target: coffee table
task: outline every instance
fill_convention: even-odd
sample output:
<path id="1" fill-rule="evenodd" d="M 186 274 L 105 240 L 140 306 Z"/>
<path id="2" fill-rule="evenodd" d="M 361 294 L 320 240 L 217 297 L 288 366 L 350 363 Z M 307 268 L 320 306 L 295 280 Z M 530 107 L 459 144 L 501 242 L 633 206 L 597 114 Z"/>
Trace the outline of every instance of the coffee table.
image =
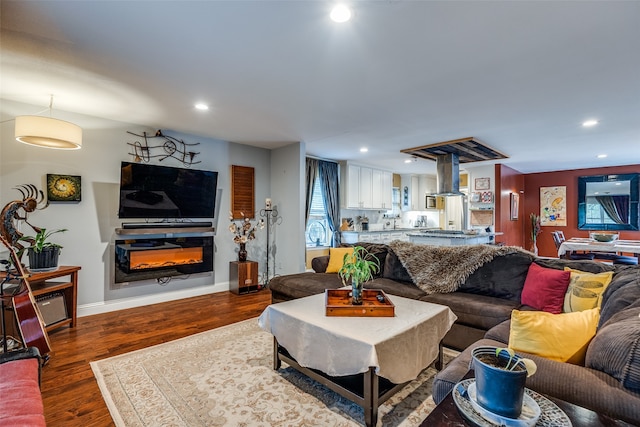
<path id="1" fill-rule="evenodd" d="M 325 315 L 325 294 L 320 294 L 268 306 L 259 318 L 259 326 L 274 336 L 274 369 L 279 369 L 282 361 L 362 407 L 366 426 L 376 426 L 378 407 L 435 361 L 440 353 L 440 342 L 457 318 L 448 307 L 394 296 L 389 296 L 395 306 L 395 317 L 334 317 Z"/>

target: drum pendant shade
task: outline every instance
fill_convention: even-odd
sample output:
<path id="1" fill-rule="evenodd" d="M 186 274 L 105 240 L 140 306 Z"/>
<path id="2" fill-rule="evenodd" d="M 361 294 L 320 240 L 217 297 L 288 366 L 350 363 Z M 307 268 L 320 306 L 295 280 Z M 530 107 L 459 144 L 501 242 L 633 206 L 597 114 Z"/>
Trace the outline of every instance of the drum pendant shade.
<path id="1" fill-rule="evenodd" d="M 15 138 L 20 142 L 31 145 L 36 146 L 56 149 L 71 150 L 80 149 L 82 146 L 82 129 L 78 126 L 72 123 L 57 119 L 39 116 L 18 116 L 15 120 Z"/>

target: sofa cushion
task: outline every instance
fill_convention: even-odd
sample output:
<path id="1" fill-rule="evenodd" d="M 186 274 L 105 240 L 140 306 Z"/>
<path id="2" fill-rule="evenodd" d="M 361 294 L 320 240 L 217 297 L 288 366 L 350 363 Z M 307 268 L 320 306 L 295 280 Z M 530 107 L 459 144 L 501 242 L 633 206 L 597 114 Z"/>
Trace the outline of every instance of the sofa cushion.
<path id="1" fill-rule="evenodd" d="M 342 267 L 344 263 L 345 256 L 349 255 L 349 260 L 352 257 L 354 250 L 352 247 L 348 247 L 344 248 L 329 248 L 329 263 L 326 269 L 325 273 L 338 273 Z M 353 264 L 352 260 L 349 264 Z"/>
<path id="2" fill-rule="evenodd" d="M 517 252 L 496 257 L 475 270 L 458 289 L 458 291 L 507 299 L 514 301 L 520 301 L 522 291 L 529 267 L 534 257 L 523 252 Z"/>
<path id="3" fill-rule="evenodd" d="M 322 293 L 327 289 L 336 289 L 344 286 L 339 276 L 334 273 L 316 273 L 308 272 L 288 275 L 278 276 L 271 279 L 269 283 L 269 287 L 272 293 L 274 301 L 289 300 Z"/>
<path id="4" fill-rule="evenodd" d="M 572 260 L 562 259 L 540 258 L 536 258 L 534 262 L 542 267 L 562 270 L 566 267 L 586 272 L 595 273 L 599 273 L 607 271 L 616 271 L 618 267 L 609 264 L 587 260 Z"/>
<path id="5" fill-rule="evenodd" d="M 398 282 L 390 279 L 380 278 L 376 278 L 371 281 L 364 283 L 364 287 L 370 289 L 380 289 L 388 294 L 417 300 L 426 295 L 426 293 L 411 283 L 405 282 Z"/>
<path id="6" fill-rule="evenodd" d="M 588 348 L 585 365 L 590 368 L 596 369 L 607 373 L 619 381 L 622 386 L 636 393 L 640 393 L 640 307 L 627 309 L 615 315 L 600 329 Z"/>
<path id="7" fill-rule="evenodd" d="M 542 267 L 533 262 L 529 267 L 525 281 L 521 297 L 522 304 L 528 305 L 537 309 L 555 314 L 561 313 L 564 301 L 564 297 L 570 280 L 570 272 L 547 268 Z"/>
<path id="8" fill-rule="evenodd" d="M 590 273 L 572 269 L 565 267 L 564 271 L 570 271 L 570 280 L 564 300 L 563 312 L 572 312 L 586 310 L 601 306 L 601 302 L 602 296 L 606 288 L 610 283 L 614 273 L 613 271 L 598 273 Z"/>
<path id="9" fill-rule="evenodd" d="M 341 244 L 341 247 L 349 247 L 360 246 L 364 248 L 368 253 L 365 257 L 366 260 L 372 260 L 372 258 L 377 259 L 379 268 L 377 270 L 373 275 L 373 278 L 382 277 L 386 258 L 389 250 L 390 250 L 388 246 L 384 244 L 368 242 L 358 242 L 354 244 Z"/>
<path id="10" fill-rule="evenodd" d="M 520 304 L 514 301 L 460 292 L 452 292 L 454 293 L 434 294 L 426 294 L 419 300 L 448 306 L 458 318 L 456 322 L 458 324 L 471 326 L 478 329 L 488 330 L 498 324 L 510 318 L 512 310 L 519 307 Z"/>
<path id="11" fill-rule="evenodd" d="M 599 308 L 569 313 L 553 314 L 542 311 L 524 311 L 514 310 L 511 317 L 511 325 L 508 346 L 515 350 L 538 355 L 549 359 L 577 364 L 583 364 L 587 347 L 595 334 L 599 316 Z"/>
<path id="12" fill-rule="evenodd" d="M 413 283 L 413 281 L 406 269 L 399 260 L 397 256 L 393 250 L 389 247 L 388 253 L 385 259 L 384 268 L 383 267 L 382 277 L 385 278 L 402 282 L 406 282 Z"/>
<path id="13" fill-rule="evenodd" d="M 611 317 L 629 307 L 640 305 L 640 266 L 616 266 L 617 270 L 613 277 L 612 281 L 605 291 L 602 300 L 600 322 L 599 327 L 602 327 Z"/>

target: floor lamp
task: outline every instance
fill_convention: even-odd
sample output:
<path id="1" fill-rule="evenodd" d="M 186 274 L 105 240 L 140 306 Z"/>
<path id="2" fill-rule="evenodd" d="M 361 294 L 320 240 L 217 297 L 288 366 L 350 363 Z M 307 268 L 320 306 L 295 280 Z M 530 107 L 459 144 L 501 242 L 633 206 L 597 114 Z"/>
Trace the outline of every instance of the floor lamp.
<path id="1" fill-rule="evenodd" d="M 260 216 L 264 218 L 266 223 L 267 245 L 266 268 L 264 287 L 268 287 L 268 285 L 270 278 L 269 274 L 270 244 L 270 239 L 271 227 L 282 223 L 282 217 L 278 215 L 277 206 L 270 207 L 270 199 L 267 204 L 267 208 L 260 210 Z M 274 266 L 275 264 L 275 253 L 274 255 Z"/>

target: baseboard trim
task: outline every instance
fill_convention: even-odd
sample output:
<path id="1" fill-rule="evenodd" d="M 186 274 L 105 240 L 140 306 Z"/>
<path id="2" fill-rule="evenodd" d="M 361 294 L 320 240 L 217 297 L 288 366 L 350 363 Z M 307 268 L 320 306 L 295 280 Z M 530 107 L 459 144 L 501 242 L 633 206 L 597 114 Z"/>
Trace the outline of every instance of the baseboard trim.
<path id="1" fill-rule="evenodd" d="M 166 302 L 208 294 L 227 291 L 229 290 L 229 282 L 215 284 L 182 290 L 155 294 L 94 303 L 79 305 L 77 309 L 77 316 L 81 317 L 105 313 L 159 303 Z"/>

